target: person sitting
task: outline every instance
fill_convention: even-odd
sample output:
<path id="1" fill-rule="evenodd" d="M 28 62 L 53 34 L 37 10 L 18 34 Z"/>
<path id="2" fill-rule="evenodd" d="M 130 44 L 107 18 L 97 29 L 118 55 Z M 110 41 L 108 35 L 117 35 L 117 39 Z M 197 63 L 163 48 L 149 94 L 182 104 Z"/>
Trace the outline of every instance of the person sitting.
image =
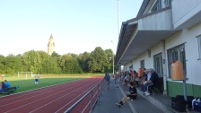
<path id="1" fill-rule="evenodd" d="M 118 103 L 115 104 L 120 107 L 121 106 L 126 103 L 129 99 L 133 100 L 136 99 L 137 95 L 137 91 L 135 87 L 133 82 L 130 82 L 129 87 L 129 92 L 125 92 L 127 93 L 127 96 L 123 97 L 123 99 Z"/>
<path id="2" fill-rule="evenodd" d="M 143 75 L 140 81 L 139 80 L 139 85 L 141 90 L 144 91 L 144 87 L 143 89 L 145 83 L 149 80 L 150 80 L 151 74 L 149 73 L 149 69 L 145 69 L 143 72 Z"/>
<path id="3" fill-rule="evenodd" d="M 5 92 L 5 88 L 7 88 L 4 82 L 2 82 L 2 84 L 0 86 L 0 92 L 3 93 Z"/>
<path id="4" fill-rule="evenodd" d="M 11 86 L 10 81 L 9 83 L 6 79 L 4 82 L 6 86 L 6 88 L 10 88 Z"/>
<path id="5" fill-rule="evenodd" d="M 134 79 L 133 80 L 134 83 L 137 87 L 139 85 L 140 77 L 138 77 L 138 73 L 135 71 L 133 71 L 133 75 Z"/>
<path id="6" fill-rule="evenodd" d="M 150 80 L 147 81 L 144 85 L 144 89 L 146 90 L 144 94 L 147 96 L 150 95 L 150 91 L 149 90 L 152 85 L 158 85 L 158 80 L 159 78 L 157 73 L 152 69 L 149 70 L 151 75 Z"/>
<path id="7" fill-rule="evenodd" d="M 131 78 L 131 74 L 129 72 L 128 74 L 125 78 L 125 84 L 128 84 L 130 82 Z"/>

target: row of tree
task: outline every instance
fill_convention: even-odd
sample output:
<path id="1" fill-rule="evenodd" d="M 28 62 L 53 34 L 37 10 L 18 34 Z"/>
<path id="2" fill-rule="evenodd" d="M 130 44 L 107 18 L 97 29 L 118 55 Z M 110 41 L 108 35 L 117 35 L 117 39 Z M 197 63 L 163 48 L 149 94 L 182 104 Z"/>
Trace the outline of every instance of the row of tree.
<path id="1" fill-rule="evenodd" d="M 69 53 L 64 55 L 59 55 L 58 53 L 54 52 L 51 56 L 46 53 L 47 52 L 41 51 L 35 51 L 33 50 L 25 52 L 22 56 L 21 54 L 15 56 L 11 54 L 7 56 L 0 55 L 0 73 L 9 74 L 14 74 L 18 72 L 30 72 L 44 74 L 56 74 L 69 73 L 67 74 L 74 73 L 86 73 L 93 72 L 91 73 L 98 72 L 102 72 L 100 73 L 107 72 L 112 72 L 113 70 L 113 51 L 110 49 L 103 50 L 101 47 L 96 47 L 95 50 L 90 53 L 86 52 L 83 53 L 78 55 Z M 117 67 L 115 67 L 115 70 L 118 70 Z"/>

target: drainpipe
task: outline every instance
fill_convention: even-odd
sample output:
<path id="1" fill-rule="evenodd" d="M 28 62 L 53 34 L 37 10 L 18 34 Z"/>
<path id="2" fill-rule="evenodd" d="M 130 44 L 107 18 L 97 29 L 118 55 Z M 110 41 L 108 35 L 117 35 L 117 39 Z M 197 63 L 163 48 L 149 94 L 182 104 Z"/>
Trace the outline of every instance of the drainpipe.
<path id="1" fill-rule="evenodd" d="M 163 95 L 167 95 L 167 69 L 166 56 L 165 42 L 165 40 L 162 41 L 163 49 L 163 55 L 162 53 L 163 57 L 162 55 L 163 61 L 163 84 L 164 88 Z"/>

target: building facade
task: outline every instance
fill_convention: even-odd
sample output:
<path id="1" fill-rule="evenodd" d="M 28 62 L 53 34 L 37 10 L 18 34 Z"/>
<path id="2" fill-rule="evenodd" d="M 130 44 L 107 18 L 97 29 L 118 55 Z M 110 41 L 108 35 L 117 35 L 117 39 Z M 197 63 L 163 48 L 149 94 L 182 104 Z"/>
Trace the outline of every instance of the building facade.
<path id="1" fill-rule="evenodd" d="M 115 62 L 116 65 L 124 65 L 124 71 L 127 71 L 131 69 L 137 71 L 141 67 L 150 68 L 154 68 L 160 77 L 163 77 L 164 94 L 168 95 L 173 96 L 180 94 L 184 94 L 183 81 L 176 81 L 172 80 L 171 73 L 171 65 L 173 62 L 178 60 L 182 62 L 184 74 L 186 78 L 187 88 L 187 95 L 191 95 L 197 97 L 201 95 L 201 30 L 201 0 L 144 0 L 140 9 L 136 17 L 127 21 L 122 23 L 117 50 Z"/>
<path id="2" fill-rule="evenodd" d="M 51 35 L 49 39 L 49 41 L 47 47 L 47 52 L 49 55 L 53 55 L 52 54 L 55 50 L 55 45 L 52 34 Z"/>

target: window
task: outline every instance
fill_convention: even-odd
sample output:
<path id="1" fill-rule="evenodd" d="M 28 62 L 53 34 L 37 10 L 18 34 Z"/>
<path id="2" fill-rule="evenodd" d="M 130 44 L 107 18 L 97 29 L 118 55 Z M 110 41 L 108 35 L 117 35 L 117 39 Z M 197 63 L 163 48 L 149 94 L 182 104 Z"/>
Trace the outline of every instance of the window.
<path id="1" fill-rule="evenodd" d="M 156 11 L 162 8 L 161 0 L 157 0 L 155 3 L 155 4 L 152 9 L 152 11 Z"/>
<path id="2" fill-rule="evenodd" d="M 150 59 L 151 55 L 151 50 L 148 50 L 148 56 Z"/>
<path id="3" fill-rule="evenodd" d="M 166 0 L 164 1 L 165 7 L 167 7 L 171 6 L 171 4 L 172 0 Z"/>
<path id="4" fill-rule="evenodd" d="M 155 71 L 159 76 L 160 77 L 164 76 L 163 75 L 163 70 L 162 57 L 162 53 L 161 53 L 159 54 L 158 54 L 153 57 L 154 59 L 154 67 Z"/>
<path id="5" fill-rule="evenodd" d="M 198 48 L 198 52 L 199 56 L 198 60 L 201 60 L 201 35 L 199 35 L 198 37 L 197 35 Z"/>
<path id="6" fill-rule="evenodd" d="M 185 51 L 185 47 L 183 43 L 182 45 L 180 45 L 168 50 L 167 52 L 168 54 L 168 65 L 169 71 L 168 69 L 169 73 L 169 74 L 171 78 L 171 65 L 173 62 L 178 60 L 182 62 L 183 66 L 183 69 L 185 76 L 187 72 L 186 71 L 186 64 Z"/>
<path id="7" fill-rule="evenodd" d="M 145 68 L 144 60 L 141 60 L 140 62 L 140 66 L 141 68 Z"/>

